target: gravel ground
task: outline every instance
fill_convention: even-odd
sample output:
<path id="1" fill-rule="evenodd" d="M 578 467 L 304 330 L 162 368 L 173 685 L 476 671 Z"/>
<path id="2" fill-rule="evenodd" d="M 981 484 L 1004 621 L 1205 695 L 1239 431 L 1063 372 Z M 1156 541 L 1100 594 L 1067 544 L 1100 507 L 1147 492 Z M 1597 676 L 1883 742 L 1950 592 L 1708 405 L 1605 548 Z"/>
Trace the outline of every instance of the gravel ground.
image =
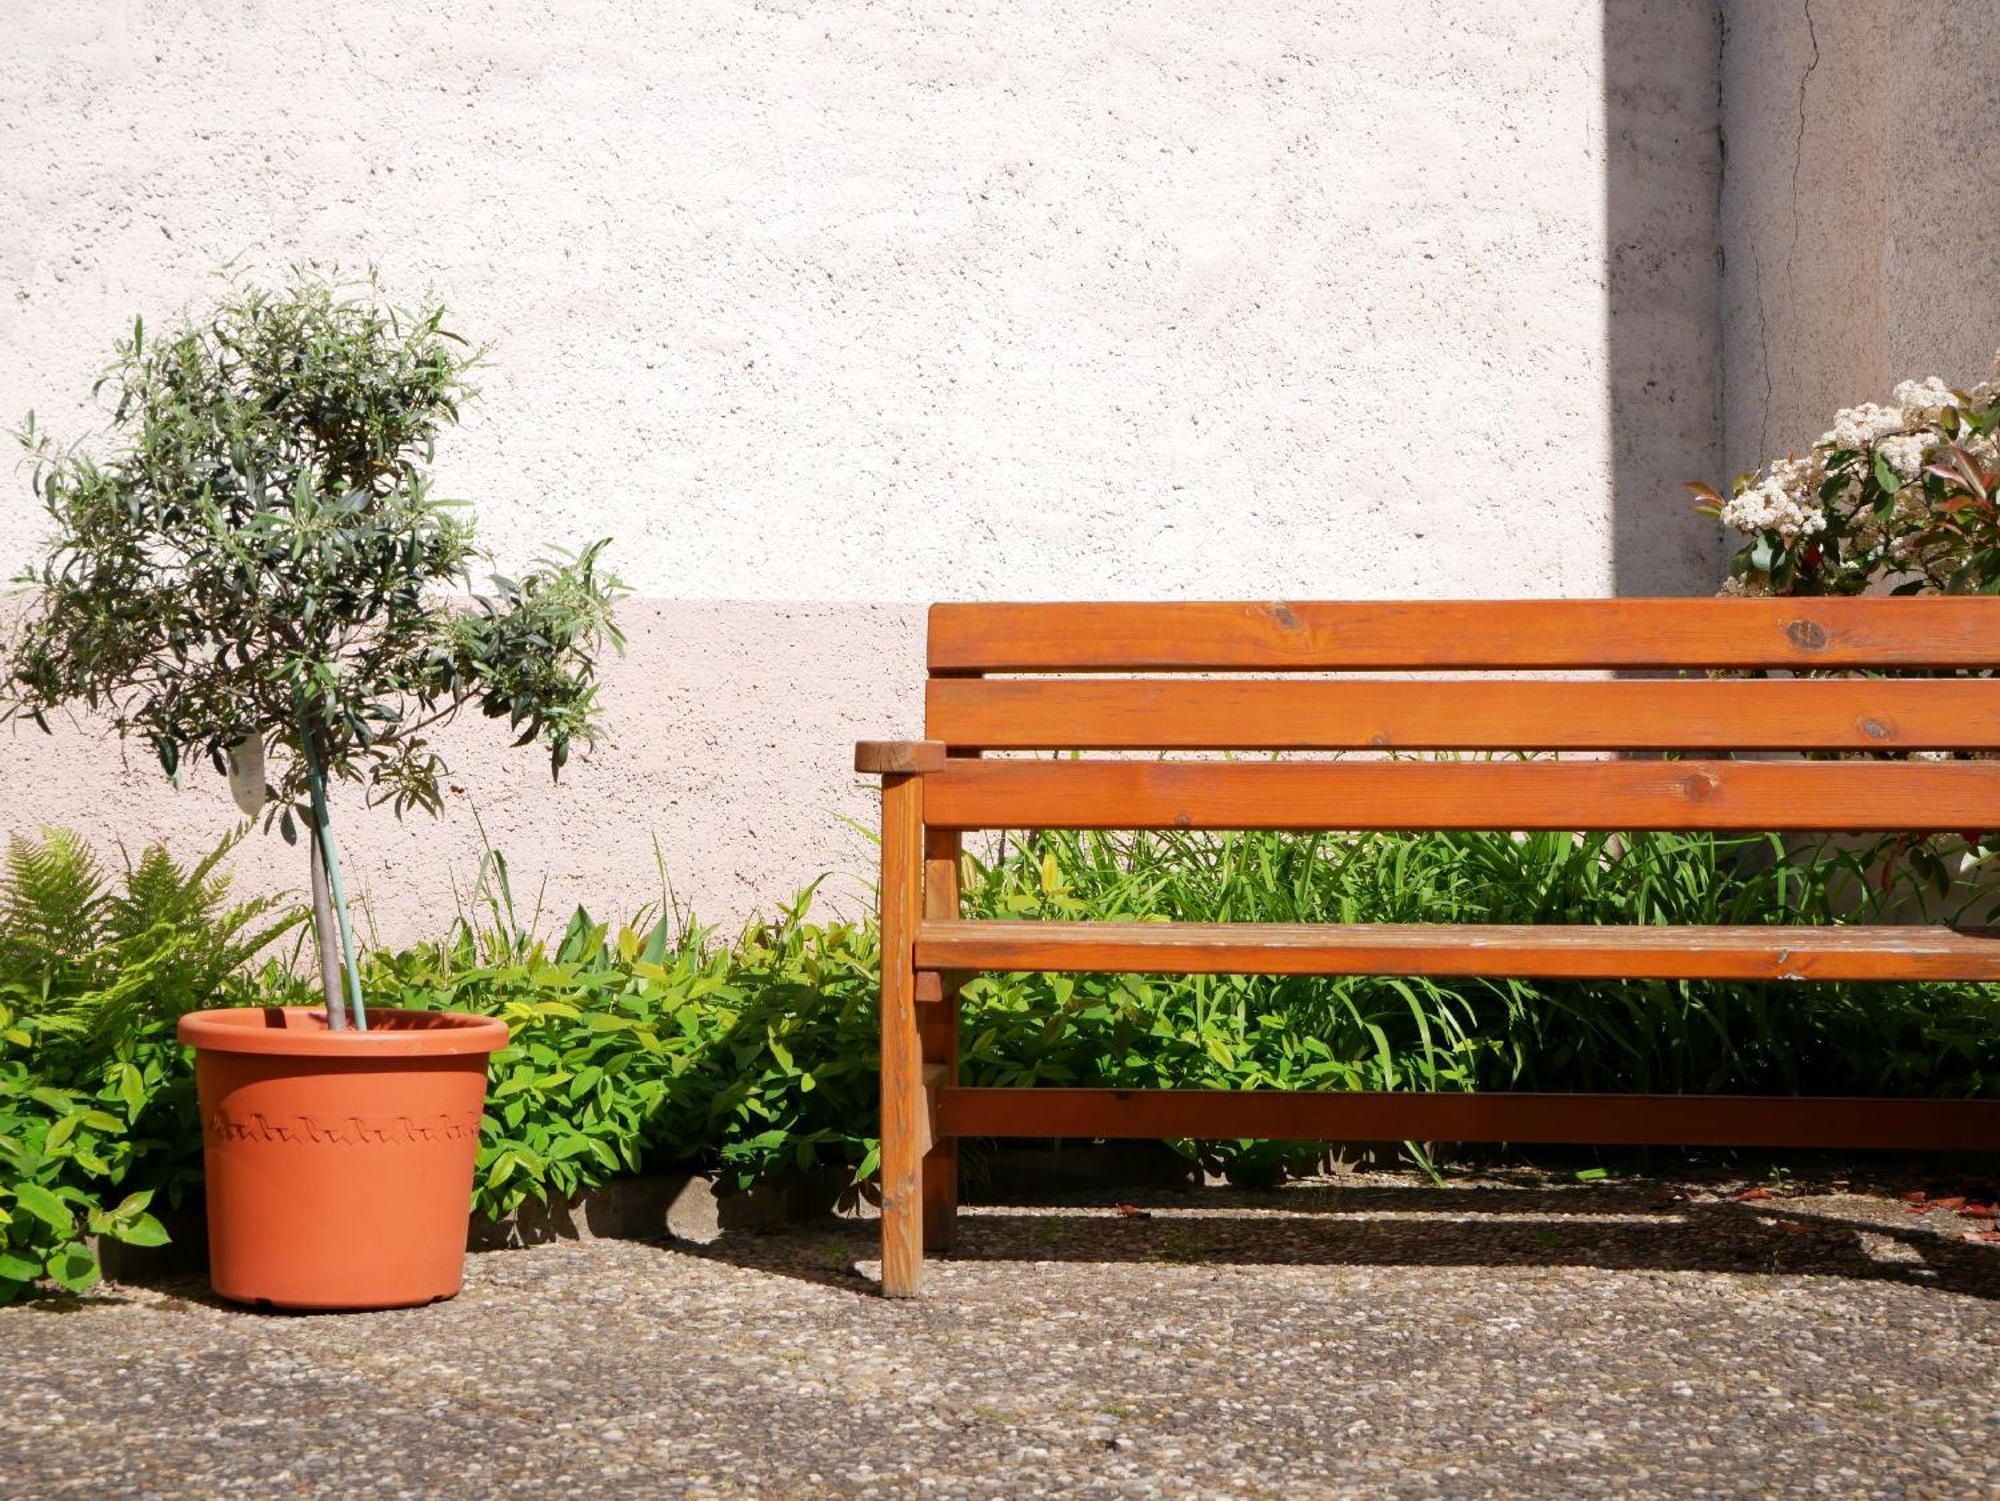
<path id="1" fill-rule="evenodd" d="M 1215 1190 L 964 1212 L 958 1252 L 929 1266 L 926 1298 L 904 1305 L 876 1296 L 871 1225 L 851 1223 L 693 1242 L 594 1241 L 473 1255 L 461 1297 L 425 1310 L 350 1316 L 257 1315 L 214 1302 L 197 1283 L 118 1288 L 0 1311 L 0 1491 L 12 1496 L 536 1494 L 733 1496 L 1970 1495 L 2000 1491 L 2000 1245 L 1966 1240 L 1987 1224 L 1942 1206 L 1919 1216 L 1900 1197 L 1926 1183 L 1816 1180 L 1743 1201 L 1722 1183 L 1570 1183 L 1527 1175 L 1433 1186 L 1371 1173 L 1257 1194 Z"/>

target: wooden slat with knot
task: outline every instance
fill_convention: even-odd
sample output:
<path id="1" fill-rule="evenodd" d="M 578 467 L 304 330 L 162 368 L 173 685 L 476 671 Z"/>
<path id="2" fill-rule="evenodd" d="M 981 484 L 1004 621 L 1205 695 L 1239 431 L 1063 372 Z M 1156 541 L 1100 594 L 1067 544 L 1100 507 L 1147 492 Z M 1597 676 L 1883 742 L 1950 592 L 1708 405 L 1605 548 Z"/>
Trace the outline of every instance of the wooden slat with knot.
<path id="1" fill-rule="evenodd" d="M 2000 680 L 1986 678 L 1714 680 L 1399 679 L 938 678 L 926 685 L 926 733 L 946 744 L 996 750 L 1714 750 L 1899 750 L 2000 748 Z"/>
<path id="2" fill-rule="evenodd" d="M 2000 598 L 1973 596 L 1831 598 L 1003 604 L 938 604 L 929 616 L 929 666 L 933 673 L 1515 669 L 1766 668 L 1799 670 L 1868 667 L 1989 669 L 2000 663 Z"/>
<path id="3" fill-rule="evenodd" d="M 926 920 L 916 930 L 915 963 L 921 969 L 1080 973 L 1217 973 L 1578 979 L 1583 978 L 1771 981 L 2000 980 L 2000 930 L 1921 925 L 1813 926 L 1802 925 L 1656 926 L 1521 924 L 1326 924 L 1087 922 L 1012 920 Z"/>
<path id="4" fill-rule="evenodd" d="M 2000 827 L 2000 762 L 1836 762 L 1687 760 L 1247 762 L 955 760 L 926 780 L 925 818 L 934 827 L 973 829 L 1683 830 L 1978 831 Z"/>

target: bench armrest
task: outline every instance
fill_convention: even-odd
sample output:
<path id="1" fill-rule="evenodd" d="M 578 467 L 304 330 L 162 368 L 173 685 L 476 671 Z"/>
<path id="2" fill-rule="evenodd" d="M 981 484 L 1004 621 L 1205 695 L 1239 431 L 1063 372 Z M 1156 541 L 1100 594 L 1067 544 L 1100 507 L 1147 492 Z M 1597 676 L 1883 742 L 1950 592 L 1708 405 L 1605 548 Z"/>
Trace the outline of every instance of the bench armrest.
<path id="1" fill-rule="evenodd" d="M 946 747 L 943 742 L 924 740 L 910 741 L 858 741 L 855 748 L 854 767 L 859 774 L 906 775 L 942 771 L 946 763 Z"/>

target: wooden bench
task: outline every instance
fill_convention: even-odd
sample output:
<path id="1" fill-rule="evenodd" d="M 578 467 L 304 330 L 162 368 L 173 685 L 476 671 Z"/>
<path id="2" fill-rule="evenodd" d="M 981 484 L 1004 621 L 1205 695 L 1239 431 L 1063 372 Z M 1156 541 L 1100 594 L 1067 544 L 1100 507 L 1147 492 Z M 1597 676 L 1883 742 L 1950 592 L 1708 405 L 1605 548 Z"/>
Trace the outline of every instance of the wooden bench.
<path id="1" fill-rule="evenodd" d="M 958 1137 L 1191 1137 L 1990 1150 L 2000 1139 L 2000 1102 L 1552 1094 L 1314 1093 L 961 1088 L 956 1075 L 959 977 L 977 971 L 1454 975 L 1748 980 L 2000 980 L 2000 935 L 1932 926 L 1643 927 L 1199 924 L 965 920 L 958 895 L 961 834 L 982 829 L 1685 830 L 1970 831 L 2000 828 L 2000 760 L 1804 759 L 1797 752 L 2000 749 L 2000 681 L 1963 675 L 2000 665 L 2000 598 L 1605 600 L 1450 603 L 941 604 L 931 610 L 924 741 L 861 743 L 855 767 L 882 776 L 881 1182 L 884 1292 L 916 1294 L 924 1248 L 947 1245 L 954 1225 Z M 1019 757 L 986 752 L 1591 751 L 1568 759 Z M 1777 677 L 1706 676 L 1707 669 L 1776 669 Z M 1575 669 L 1648 670 L 1654 677 L 1577 676 Z"/>

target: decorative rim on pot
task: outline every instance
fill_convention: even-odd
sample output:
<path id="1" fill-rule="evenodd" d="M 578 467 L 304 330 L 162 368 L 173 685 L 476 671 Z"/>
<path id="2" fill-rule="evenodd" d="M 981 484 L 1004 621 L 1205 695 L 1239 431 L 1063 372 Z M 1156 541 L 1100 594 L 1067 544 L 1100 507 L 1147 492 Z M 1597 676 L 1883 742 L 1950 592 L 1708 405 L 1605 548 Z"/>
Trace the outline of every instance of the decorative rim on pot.
<path id="1" fill-rule="evenodd" d="M 176 1032 L 181 1042 L 212 1052 L 356 1058 L 442 1056 L 491 1053 L 508 1045 L 509 1033 L 504 1020 L 465 1013 L 397 1010 L 369 1011 L 368 1030 L 330 1030 L 323 1010 L 310 1007 L 245 1006 L 189 1013 L 179 1019 Z"/>

